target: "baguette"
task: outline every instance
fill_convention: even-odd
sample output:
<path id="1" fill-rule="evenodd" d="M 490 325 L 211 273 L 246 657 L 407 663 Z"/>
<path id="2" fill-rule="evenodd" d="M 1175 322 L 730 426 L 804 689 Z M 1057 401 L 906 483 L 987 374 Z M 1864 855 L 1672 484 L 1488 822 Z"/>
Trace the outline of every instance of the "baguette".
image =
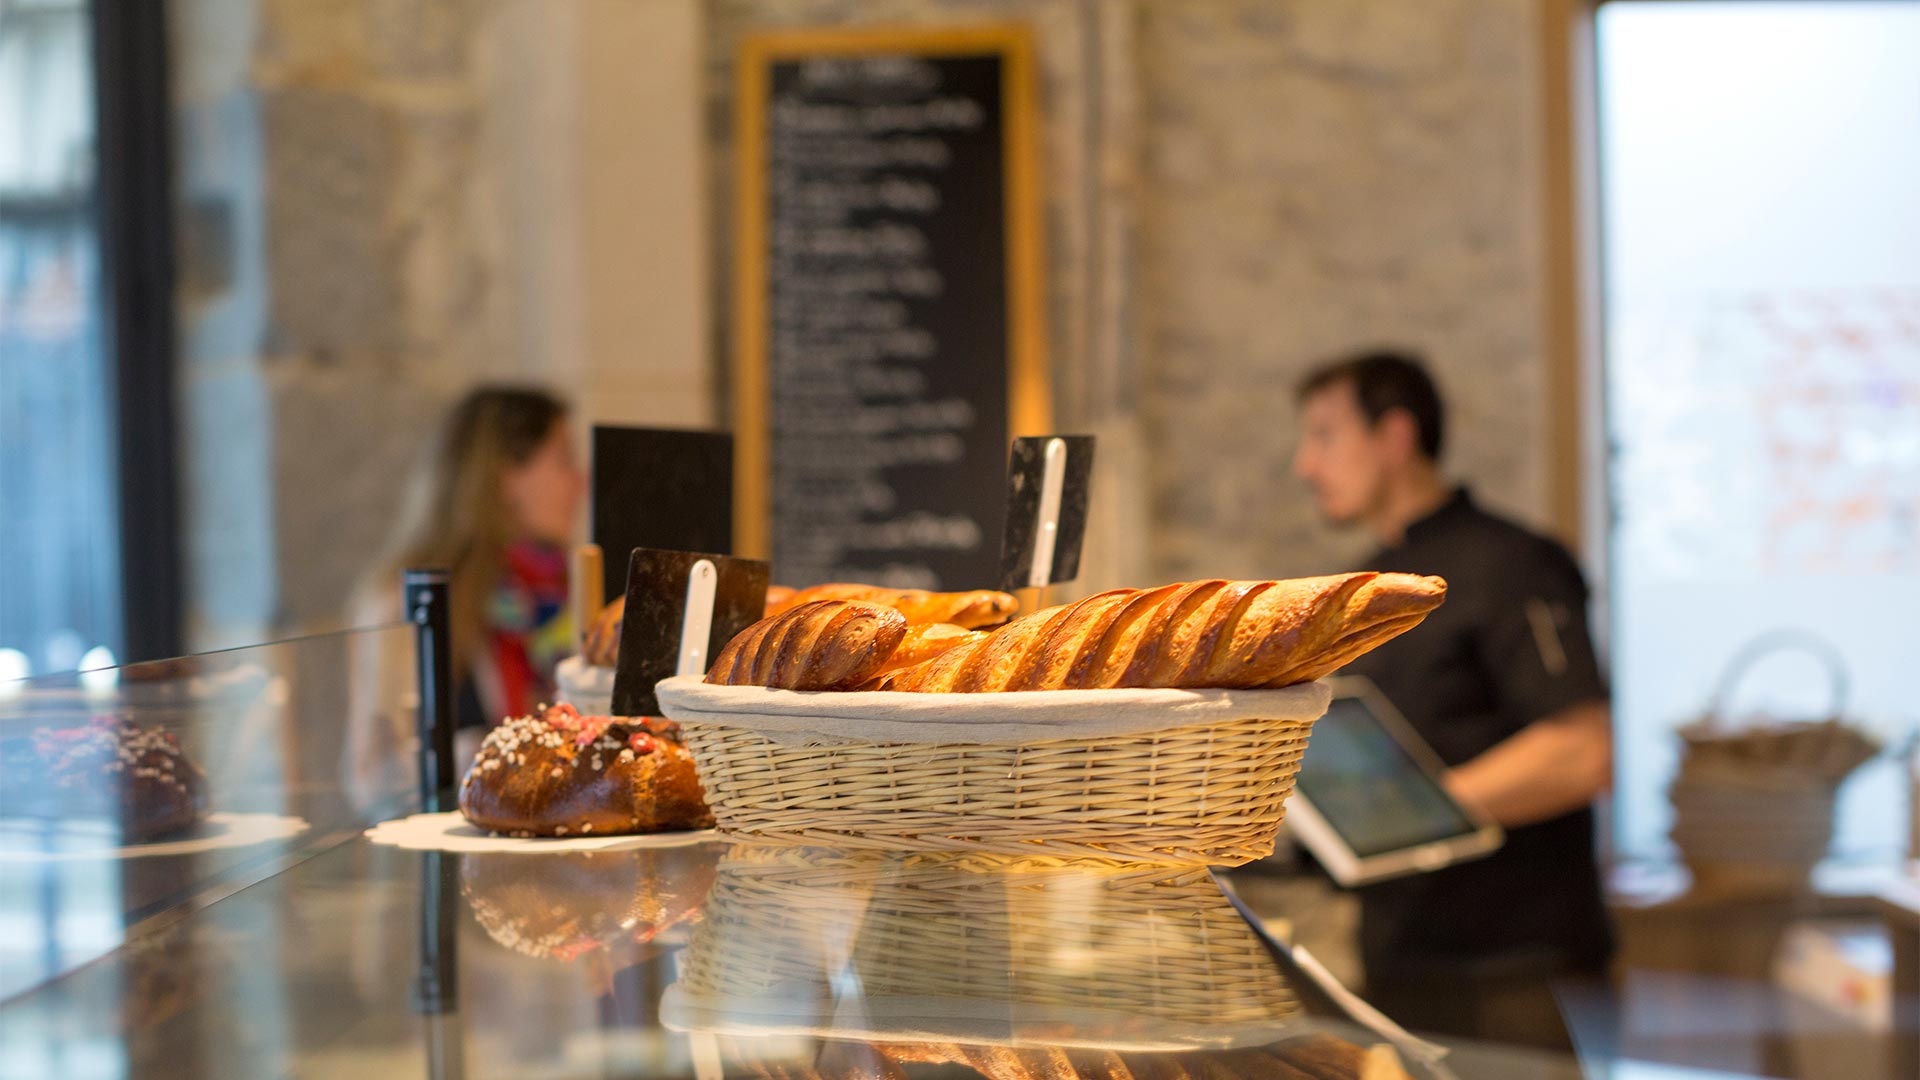
<path id="1" fill-rule="evenodd" d="M 750 626 L 724 647 L 709 670 L 706 682 L 731 685 L 755 685 L 797 690 L 826 690 L 852 687 L 873 679 L 900 645 L 908 630 L 906 617 L 890 608 L 846 600 L 827 600 L 804 604 Z"/>
<path id="2" fill-rule="evenodd" d="M 1126 688 L 1276 688 L 1317 679 L 1416 625 L 1445 598 L 1445 582 L 1435 577 L 1367 572 L 1283 581 L 1200 581 L 1144 590 L 1120 589 L 1022 617 L 979 639 L 958 644 L 931 660 L 896 670 L 869 684 L 872 689 L 914 692 L 970 692 Z"/>
<path id="3" fill-rule="evenodd" d="M 968 630 L 1005 622 L 1018 609 L 1018 599 L 1008 593 L 986 590 L 963 592 L 932 592 L 921 590 L 901 590 L 861 584 L 833 583 L 802 589 L 776 602 L 770 595 L 767 615 L 776 615 L 804 604 L 826 600 L 852 600 L 894 609 L 902 614 L 910 625 L 949 623 Z"/>

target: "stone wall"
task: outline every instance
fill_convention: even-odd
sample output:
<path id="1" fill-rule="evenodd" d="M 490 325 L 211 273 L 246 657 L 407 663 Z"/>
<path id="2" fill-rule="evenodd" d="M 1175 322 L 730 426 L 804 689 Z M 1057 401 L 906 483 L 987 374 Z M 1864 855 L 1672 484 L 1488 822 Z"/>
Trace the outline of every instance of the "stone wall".
<path id="1" fill-rule="evenodd" d="M 1079 589 L 1207 575 L 1264 576 L 1328 571 L 1348 565 L 1368 546 L 1364 537 L 1327 530 L 1289 469 L 1295 436 L 1292 385 L 1313 362 L 1358 347 L 1388 342 L 1427 350 L 1449 395 L 1455 435 L 1448 462 L 1492 503 L 1538 523 L 1546 517 L 1544 350 L 1536 12 L 1529 0 L 1102 0 L 886 0 L 715 0 L 709 14 L 714 171 L 725 178 L 733 48 L 743 33 L 790 25 L 957 23 L 1014 18 L 1034 25 L 1040 44 L 1052 350 L 1059 425 L 1103 436 L 1089 561 Z M 717 266 L 728 264 L 724 227 L 716 237 Z"/>
<path id="2" fill-rule="evenodd" d="M 1525 0 L 184 0 L 174 6 L 186 270 L 182 400 L 191 496 L 189 549 L 203 646 L 325 624 L 387 538 L 406 466 L 444 404 L 479 378 L 540 378 L 576 395 L 589 419 L 697 424 L 724 418 L 732 54 L 743 34 L 782 26 L 1027 21 L 1039 40 L 1051 354 L 1058 426 L 1102 436 L 1094 527 L 1081 589 L 1193 576 L 1302 574 L 1346 565 L 1365 541 L 1323 529 L 1287 468 L 1295 435 L 1291 385 L 1311 362 L 1352 347 L 1389 341 L 1430 351 L 1454 406 L 1452 464 L 1495 504 L 1537 523 L 1547 515 L 1537 21 Z"/>
<path id="3" fill-rule="evenodd" d="M 1306 368 L 1331 354 L 1375 343 L 1404 344 L 1430 353 L 1452 410 L 1451 465 L 1494 503 L 1538 522 L 1546 513 L 1544 372 L 1535 16 L 1528 0 L 1327 1 L 1200 0 L 1181 4 L 1136 3 L 1142 151 L 1136 323 L 1148 441 L 1152 447 L 1153 569 L 1157 577 L 1282 575 L 1342 568 L 1366 546 L 1364 539 L 1325 530 L 1288 468 L 1296 431 L 1291 388 Z"/>
<path id="4" fill-rule="evenodd" d="M 481 156 L 489 88 L 479 65 L 480 46 L 495 5 L 444 0 L 190 0 L 172 9 L 183 251 L 181 401 L 185 416 L 192 640 L 197 647 L 232 644 L 339 621 L 342 600 L 387 541 L 403 475 L 434 415 L 471 379 L 510 372 L 511 305 L 502 294 L 499 188 Z"/>
<path id="5" fill-rule="evenodd" d="M 182 0 L 171 8 L 184 261 L 181 374 L 193 644 L 202 649 L 339 624 L 344 600 L 389 546 L 407 472 L 445 408 L 477 381 L 539 381 L 572 398 L 583 421 L 704 423 L 716 394 L 707 357 L 700 160 L 690 147 L 698 112 L 691 59 L 699 8 L 687 0 Z M 669 103 L 657 112 L 634 107 L 653 99 Z"/>

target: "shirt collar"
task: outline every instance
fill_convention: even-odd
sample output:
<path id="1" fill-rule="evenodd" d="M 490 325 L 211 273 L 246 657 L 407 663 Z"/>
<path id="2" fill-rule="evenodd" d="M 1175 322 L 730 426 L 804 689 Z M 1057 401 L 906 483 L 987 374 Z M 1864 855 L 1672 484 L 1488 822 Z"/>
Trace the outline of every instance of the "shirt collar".
<path id="1" fill-rule="evenodd" d="M 1447 500 L 1428 515 L 1409 524 L 1404 531 L 1403 544 L 1430 538 L 1443 532 L 1449 524 L 1473 512 L 1475 506 L 1465 486 L 1457 486 Z"/>

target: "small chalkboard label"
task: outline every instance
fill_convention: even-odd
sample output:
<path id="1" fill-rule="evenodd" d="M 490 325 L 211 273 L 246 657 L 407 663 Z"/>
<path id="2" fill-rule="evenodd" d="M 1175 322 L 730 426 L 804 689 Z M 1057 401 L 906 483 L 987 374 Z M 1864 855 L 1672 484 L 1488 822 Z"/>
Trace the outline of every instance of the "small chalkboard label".
<path id="1" fill-rule="evenodd" d="M 733 437 L 727 433 L 595 425 L 592 432 L 592 536 L 616 571 L 621 563 L 618 554 L 638 548 L 728 554 L 733 553 Z M 604 585 L 605 601 L 623 594 L 624 580 L 610 573 Z"/>
<path id="2" fill-rule="evenodd" d="M 1095 440 L 1093 436 L 1046 436 L 1014 439 L 1009 460 L 1006 521 L 1001 551 L 1001 587 L 1008 589 L 1045 586 L 1074 579 L 1078 573 L 1087 520 Z"/>
<path id="3" fill-rule="evenodd" d="M 633 551 L 629 564 L 625 610 L 612 697 L 612 714 L 620 716 L 658 716 L 655 683 L 676 674 L 687 660 L 703 669 L 733 637 L 763 617 L 769 576 L 769 563 L 714 554 L 641 548 Z M 709 628 L 704 640 L 685 641 L 688 623 L 704 624 Z"/>

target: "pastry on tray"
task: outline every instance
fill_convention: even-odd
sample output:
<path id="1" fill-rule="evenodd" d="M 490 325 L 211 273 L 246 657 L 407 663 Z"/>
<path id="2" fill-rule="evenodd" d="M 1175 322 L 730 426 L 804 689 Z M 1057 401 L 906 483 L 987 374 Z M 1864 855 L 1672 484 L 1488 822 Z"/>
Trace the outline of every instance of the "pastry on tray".
<path id="1" fill-rule="evenodd" d="M 704 828 L 712 825 L 691 756 L 679 739 L 679 727 L 668 720 L 581 716 L 572 706 L 558 703 L 535 715 L 506 720 L 488 733 L 460 788 L 460 811 L 476 826 L 505 835 L 554 837 L 638 834 Z"/>
<path id="2" fill-rule="evenodd" d="M 138 843 L 179 833 L 197 824 L 205 814 L 206 782 L 203 771 L 186 756 L 174 734 L 156 727 L 145 727 L 123 718 L 101 717 L 79 727 L 38 730 L 32 736 L 29 763 L 39 777 L 23 776 L 29 790 L 44 792 L 46 799 L 24 798 L 36 816 L 79 817 L 109 817 L 118 821 L 124 842 Z"/>
<path id="3" fill-rule="evenodd" d="M 711 683 L 807 690 L 855 689 L 937 693 L 1137 688 L 1277 688 L 1319 679 L 1419 623 L 1444 600 L 1446 585 L 1439 577 L 1364 572 L 1284 581 L 1202 581 L 1145 589 L 1117 589 L 1022 617 L 988 633 L 942 637 L 938 654 L 900 666 L 889 661 L 907 638 L 906 620 L 895 610 L 855 600 L 823 600 L 801 605 L 748 628 L 722 650 L 706 677 Z"/>

